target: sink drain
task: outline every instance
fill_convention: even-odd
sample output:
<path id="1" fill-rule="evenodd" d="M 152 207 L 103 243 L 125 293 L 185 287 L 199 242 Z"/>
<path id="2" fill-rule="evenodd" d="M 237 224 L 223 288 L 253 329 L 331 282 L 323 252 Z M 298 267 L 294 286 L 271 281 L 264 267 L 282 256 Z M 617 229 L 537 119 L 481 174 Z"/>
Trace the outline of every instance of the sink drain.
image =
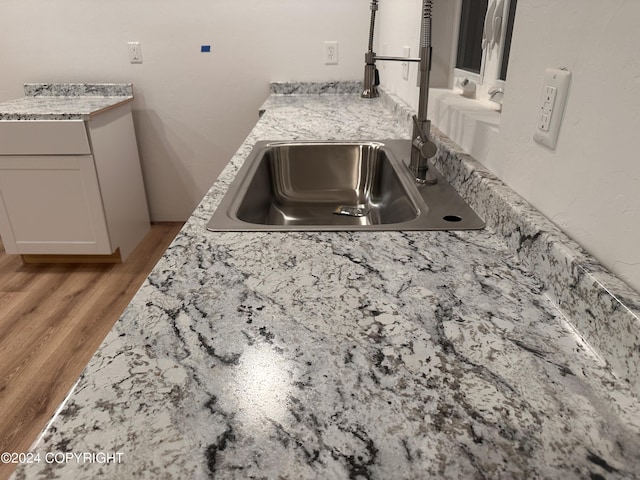
<path id="1" fill-rule="evenodd" d="M 359 205 L 353 206 L 341 205 L 336 208 L 333 213 L 339 215 L 345 215 L 355 217 L 362 217 L 367 216 L 369 212 L 369 208 L 365 205 Z"/>

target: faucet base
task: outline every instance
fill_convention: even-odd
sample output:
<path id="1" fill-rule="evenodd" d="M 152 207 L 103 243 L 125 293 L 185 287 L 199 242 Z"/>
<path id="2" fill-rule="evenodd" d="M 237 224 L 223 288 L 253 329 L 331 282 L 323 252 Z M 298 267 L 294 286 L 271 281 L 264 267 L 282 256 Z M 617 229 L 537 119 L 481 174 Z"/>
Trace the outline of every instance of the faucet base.
<path id="1" fill-rule="evenodd" d="M 432 185 L 437 183 L 437 177 L 429 174 L 429 167 L 425 160 L 424 164 L 416 165 L 412 162 L 407 166 L 416 184 L 420 186 L 425 185 Z"/>
<path id="2" fill-rule="evenodd" d="M 437 183 L 438 181 L 437 177 L 431 178 L 432 179 L 427 178 L 423 179 L 415 177 L 415 183 L 420 186 L 427 185 L 433 185 Z"/>
<path id="3" fill-rule="evenodd" d="M 361 94 L 361 98 L 375 98 L 379 97 L 379 93 L 376 87 L 371 88 L 363 90 Z"/>
<path id="4" fill-rule="evenodd" d="M 379 96 L 377 85 L 379 85 L 379 75 L 375 63 L 375 52 L 368 52 L 365 57 L 365 73 L 363 82 L 364 88 L 361 97 L 364 98 L 375 98 Z"/>

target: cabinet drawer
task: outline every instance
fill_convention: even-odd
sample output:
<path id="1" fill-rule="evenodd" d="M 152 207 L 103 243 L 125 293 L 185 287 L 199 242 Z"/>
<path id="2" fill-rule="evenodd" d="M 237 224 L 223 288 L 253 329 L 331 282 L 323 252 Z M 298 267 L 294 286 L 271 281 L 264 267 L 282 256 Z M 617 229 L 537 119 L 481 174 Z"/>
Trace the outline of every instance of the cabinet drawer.
<path id="1" fill-rule="evenodd" d="M 0 155 L 38 155 L 87 154 L 91 153 L 84 120 L 2 120 L 0 124 Z"/>

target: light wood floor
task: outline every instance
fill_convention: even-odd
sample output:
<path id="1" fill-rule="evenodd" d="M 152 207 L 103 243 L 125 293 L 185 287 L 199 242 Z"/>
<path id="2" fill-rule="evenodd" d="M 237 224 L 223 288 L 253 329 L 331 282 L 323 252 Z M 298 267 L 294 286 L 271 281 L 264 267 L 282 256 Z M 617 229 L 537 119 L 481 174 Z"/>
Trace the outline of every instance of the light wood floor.
<path id="1" fill-rule="evenodd" d="M 124 263 L 101 265 L 24 265 L 19 256 L 6 254 L 0 240 L 0 452 L 26 452 L 42 430 L 141 284 L 181 228 L 182 223 L 155 223 L 143 241 Z M 15 469 L 15 465 L 0 463 L 0 480 L 6 480 Z"/>

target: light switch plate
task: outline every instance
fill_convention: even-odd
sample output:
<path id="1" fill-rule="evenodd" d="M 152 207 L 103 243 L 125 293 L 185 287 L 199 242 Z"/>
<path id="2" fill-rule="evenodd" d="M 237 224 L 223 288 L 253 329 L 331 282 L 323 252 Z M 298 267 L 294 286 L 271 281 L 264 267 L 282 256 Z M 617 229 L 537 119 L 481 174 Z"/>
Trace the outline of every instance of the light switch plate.
<path id="1" fill-rule="evenodd" d="M 536 129 L 533 137 L 535 141 L 552 149 L 555 149 L 564 113 L 571 77 L 571 72 L 561 69 L 547 68 L 545 72 L 539 107 L 537 112 L 536 125 Z"/>

